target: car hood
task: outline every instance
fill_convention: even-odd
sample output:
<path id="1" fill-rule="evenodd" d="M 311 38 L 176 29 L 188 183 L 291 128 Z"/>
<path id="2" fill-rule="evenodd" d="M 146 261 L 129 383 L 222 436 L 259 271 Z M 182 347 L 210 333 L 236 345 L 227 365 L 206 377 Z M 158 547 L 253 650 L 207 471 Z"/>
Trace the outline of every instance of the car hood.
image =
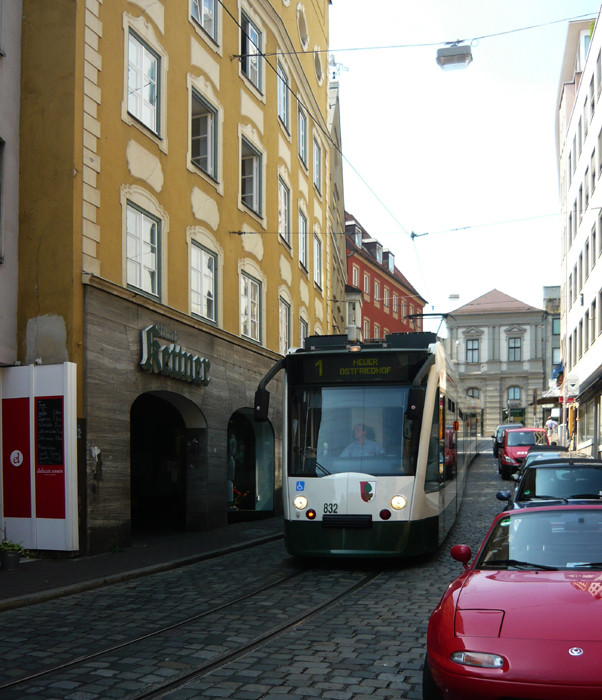
<path id="1" fill-rule="evenodd" d="M 498 636 L 503 638 L 594 641 L 600 639 L 599 619 L 602 612 L 602 572 L 492 571 L 474 571 L 467 578 L 459 594 L 456 607 L 456 635 L 461 636 Z"/>
<path id="2" fill-rule="evenodd" d="M 505 446 L 504 450 L 506 454 L 514 458 L 524 459 L 528 452 L 530 445 L 518 445 L 514 446 Z"/>

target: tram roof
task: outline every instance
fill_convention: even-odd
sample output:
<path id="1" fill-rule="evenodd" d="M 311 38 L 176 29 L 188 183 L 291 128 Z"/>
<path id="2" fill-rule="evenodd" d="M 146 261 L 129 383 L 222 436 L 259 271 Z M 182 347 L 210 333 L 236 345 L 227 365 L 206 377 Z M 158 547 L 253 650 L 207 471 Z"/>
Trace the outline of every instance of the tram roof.
<path id="1" fill-rule="evenodd" d="M 423 350 L 428 350 L 430 346 L 438 341 L 437 334 L 430 332 L 401 332 L 387 335 L 384 339 L 364 341 L 364 342 L 352 340 L 345 334 L 334 335 L 312 336 L 305 338 L 305 347 L 296 351 L 299 352 L 315 350 L 321 351 L 349 349 L 351 345 L 359 346 L 363 350 L 394 349 Z"/>

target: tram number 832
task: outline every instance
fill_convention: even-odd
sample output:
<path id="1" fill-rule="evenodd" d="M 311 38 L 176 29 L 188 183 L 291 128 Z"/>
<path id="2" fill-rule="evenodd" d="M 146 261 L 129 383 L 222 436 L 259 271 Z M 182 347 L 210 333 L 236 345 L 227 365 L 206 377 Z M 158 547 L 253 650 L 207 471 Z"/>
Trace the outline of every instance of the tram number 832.
<path id="1" fill-rule="evenodd" d="M 334 514 L 338 513 L 338 504 L 336 503 L 325 503 L 324 502 L 323 513 L 328 514 Z"/>

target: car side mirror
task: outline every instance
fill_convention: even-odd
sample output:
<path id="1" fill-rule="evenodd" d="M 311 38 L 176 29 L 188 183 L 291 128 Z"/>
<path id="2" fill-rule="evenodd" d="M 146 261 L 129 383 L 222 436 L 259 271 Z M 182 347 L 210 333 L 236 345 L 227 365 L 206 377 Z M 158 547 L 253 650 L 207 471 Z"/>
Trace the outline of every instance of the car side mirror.
<path id="1" fill-rule="evenodd" d="M 501 501 L 509 501 L 511 497 L 511 495 L 509 491 L 500 491 L 496 493 L 496 498 Z"/>
<path id="2" fill-rule="evenodd" d="M 467 564 L 471 557 L 471 549 L 468 545 L 461 544 L 455 545 L 450 549 L 450 554 L 453 559 L 462 563 L 465 568 L 468 568 Z"/>

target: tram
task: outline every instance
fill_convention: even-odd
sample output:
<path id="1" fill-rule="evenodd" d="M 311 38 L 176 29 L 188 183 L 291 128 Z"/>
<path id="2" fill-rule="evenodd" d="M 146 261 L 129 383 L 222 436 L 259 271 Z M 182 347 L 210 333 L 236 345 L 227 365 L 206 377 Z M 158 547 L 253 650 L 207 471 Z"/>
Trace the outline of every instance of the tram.
<path id="1" fill-rule="evenodd" d="M 477 400 L 465 395 L 456 372 L 435 333 L 415 333 L 395 333 L 378 342 L 350 342 L 346 335 L 308 337 L 304 348 L 292 350 L 261 380 L 255 398 L 255 420 L 267 420 L 269 394 L 265 386 L 281 369 L 285 372 L 283 418 L 283 488 L 285 539 L 288 552 L 296 556 L 363 557 L 409 557 L 437 549 L 454 523 L 461 503 L 468 466 L 477 453 L 477 428 L 480 412 Z"/>

